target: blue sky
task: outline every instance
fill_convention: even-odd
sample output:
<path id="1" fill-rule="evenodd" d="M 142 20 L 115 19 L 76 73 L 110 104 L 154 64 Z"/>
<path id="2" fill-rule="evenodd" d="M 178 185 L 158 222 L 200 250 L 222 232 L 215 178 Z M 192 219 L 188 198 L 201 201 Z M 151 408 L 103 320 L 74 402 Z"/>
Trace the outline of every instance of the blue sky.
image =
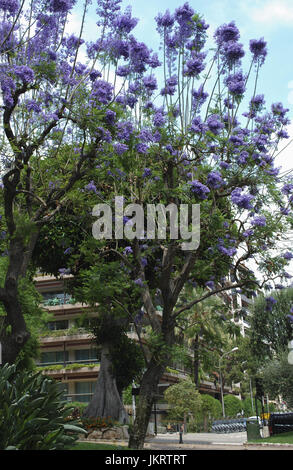
<path id="1" fill-rule="evenodd" d="M 210 25 L 209 32 L 211 38 L 217 26 L 234 20 L 239 29 L 243 46 L 248 50 L 249 40 L 264 37 L 268 46 L 268 55 L 262 68 L 258 83 L 258 88 L 257 92 L 265 95 L 268 108 L 273 102 L 281 101 L 285 107 L 289 108 L 289 116 L 292 122 L 288 129 L 290 135 L 293 139 L 293 62 L 292 58 L 293 52 L 293 0 L 201 0 L 197 1 L 191 0 L 188 2 L 192 8 L 204 17 L 205 21 Z M 122 0 L 122 10 L 129 5 L 132 7 L 133 16 L 139 18 L 139 23 L 133 32 L 139 40 L 143 41 L 155 51 L 159 48 L 159 40 L 154 19 L 158 12 L 165 12 L 168 8 L 171 12 L 186 2 L 177 0 Z M 277 162 L 285 170 L 293 169 L 293 142 L 286 150 L 279 155 Z M 95 14 L 96 2 L 93 0 L 87 20 L 86 36 L 96 40 Z M 79 7 L 84 3 L 78 0 L 75 13 L 70 19 L 73 32 L 81 16 Z M 288 140 L 281 145 L 281 149 L 290 141 Z"/>

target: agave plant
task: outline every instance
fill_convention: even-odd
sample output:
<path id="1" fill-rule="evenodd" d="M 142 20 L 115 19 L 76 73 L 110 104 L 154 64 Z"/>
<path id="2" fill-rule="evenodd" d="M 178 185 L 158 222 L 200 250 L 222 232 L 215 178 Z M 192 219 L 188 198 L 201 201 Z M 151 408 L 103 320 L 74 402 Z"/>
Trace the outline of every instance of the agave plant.
<path id="1" fill-rule="evenodd" d="M 79 434 L 86 434 L 85 430 L 79 426 L 77 422 L 69 418 L 73 409 L 66 407 L 57 382 L 39 373 L 25 371 L 19 372 L 14 365 L 5 364 L 0 370 L 0 450 L 61 450 L 71 447 L 78 438 Z"/>

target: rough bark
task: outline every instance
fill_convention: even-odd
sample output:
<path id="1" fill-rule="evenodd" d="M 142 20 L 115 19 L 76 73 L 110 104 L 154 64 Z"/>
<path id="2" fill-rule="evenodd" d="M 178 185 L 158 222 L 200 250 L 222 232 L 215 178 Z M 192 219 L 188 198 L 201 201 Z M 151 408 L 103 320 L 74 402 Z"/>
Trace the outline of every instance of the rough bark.
<path id="1" fill-rule="evenodd" d="M 140 390 L 136 412 L 136 418 L 132 429 L 130 433 L 129 448 L 136 449 L 143 449 L 149 421 L 155 397 L 157 393 L 157 386 L 166 367 L 162 364 L 158 364 L 154 361 L 152 361 L 142 379 L 140 386 Z"/>
<path id="2" fill-rule="evenodd" d="M 83 417 L 93 417 L 95 418 L 100 417 L 111 418 L 124 424 L 128 422 L 128 417 L 118 392 L 115 378 L 112 371 L 112 365 L 109 350 L 109 344 L 103 344 L 101 352 L 101 362 L 100 369 L 95 392 L 90 403 L 83 413 Z"/>

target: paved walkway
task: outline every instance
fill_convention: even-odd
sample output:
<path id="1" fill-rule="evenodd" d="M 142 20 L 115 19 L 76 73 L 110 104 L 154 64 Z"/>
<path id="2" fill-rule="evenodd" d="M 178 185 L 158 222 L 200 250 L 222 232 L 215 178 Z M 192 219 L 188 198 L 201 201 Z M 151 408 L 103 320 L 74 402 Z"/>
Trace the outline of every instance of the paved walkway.
<path id="1" fill-rule="evenodd" d="M 188 433 L 183 435 L 183 443 L 179 445 L 179 433 L 167 434 L 159 434 L 155 437 L 147 440 L 144 447 L 147 450 L 209 450 L 259 450 L 293 450 L 293 445 L 281 445 L 273 444 L 275 445 L 263 444 L 259 445 L 255 444 L 247 444 L 247 432 L 239 432 L 237 433 L 218 434 L 214 433 Z"/>

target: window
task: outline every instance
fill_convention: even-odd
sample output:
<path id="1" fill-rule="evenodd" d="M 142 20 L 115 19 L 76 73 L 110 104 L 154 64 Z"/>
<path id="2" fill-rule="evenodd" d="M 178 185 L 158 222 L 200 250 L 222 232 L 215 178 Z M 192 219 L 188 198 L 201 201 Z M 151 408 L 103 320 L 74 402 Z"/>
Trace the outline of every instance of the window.
<path id="1" fill-rule="evenodd" d="M 49 330 L 54 331 L 59 330 L 63 330 L 68 329 L 68 320 L 60 320 L 56 321 L 52 321 L 47 323 L 47 326 Z"/>
<path id="2" fill-rule="evenodd" d="M 77 382 L 75 385 L 75 393 L 74 398 L 73 396 L 74 401 L 85 402 L 89 402 L 94 392 L 96 384 L 96 382 Z"/>
<path id="3" fill-rule="evenodd" d="M 75 353 L 75 360 L 78 362 L 86 361 L 90 361 L 95 362 L 99 360 L 98 353 L 97 349 L 84 349 L 82 350 L 76 350 Z"/>
<path id="4" fill-rule="evenodd" d="M 41 365 L 50 364 L 60 364 L 64 363 L 68 361 L 68 352 L 66 351 L 54 351 L 50 352 L 47 352 L 41 353 L 41 358 L 40 363 Z"/>
<path id="5" fill-rule="evenodd" d="M 48 306 L 53 305 L 61 305 L 69 303 L 72 301 L 72 296 L 66 293 L 62 292 L 47 292 L 49 293 L 44 293 L 42 294 L 43 298 L 43 303 Z"/>

